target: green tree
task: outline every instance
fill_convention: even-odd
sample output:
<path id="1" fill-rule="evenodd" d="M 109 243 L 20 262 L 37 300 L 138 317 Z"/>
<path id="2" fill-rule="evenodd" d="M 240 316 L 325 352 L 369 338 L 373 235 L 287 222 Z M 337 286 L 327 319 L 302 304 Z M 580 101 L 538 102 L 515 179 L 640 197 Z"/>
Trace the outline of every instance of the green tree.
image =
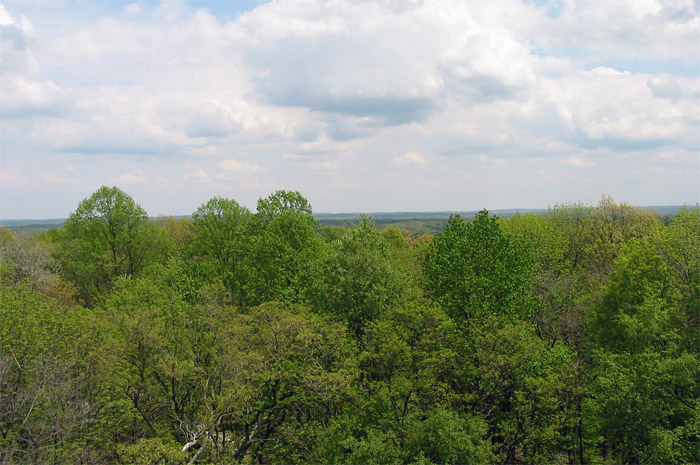
<path id="1" fill-rule="evenodd" d="M 575 353 L 563 344 L 550 345 L 537 336 L 531 325 L 520 322 L 499 326 L 472 328 L 468 338 L 463 337 L 458 347 L 462 369 L 459 378 L 459 386 L 455 389 L 461 393 L 465 410 L 481 413 L 489 426 L 489 433 L 499 460 L 503 463 L 514 463 L 520 454 L 530 463 L 576 462 L 574 428 L 576 359 Z"/>
<path id="2" fill-rule="evenodd" d="M 112 285 L 116 278 L 123 276 L 139 276 L 145 273 L 148 268 L 166 255 L 167 246 L 144 210 L 129 196 L 117 187 L 110 188 L 103 186 L 88 198 L 82 201 L 65 223 L 61 241 L 60 257 L 65 274 L 76 284 L 79 296 L 89 305 L 94 305 Z"/>
<path id="3" fill-rule="evenodd" d="M 342 326 L 299 306 L 269 303 L 251 309 L 245 314 L 237 314 L 230 309 L 214 308 L 201 314 L 201 334 L 210 334 L 208 346 L 192 353 L 192 360 L 200 376 L 197 412 L 180 417 L 181 428 L 188 433 L 189 446 L 200 446 L 196 453 L 193 447 L 188 453 L 216 463 L 228 463 L 250 457 L 257 461 L 288 462 L 294 456 L 296 462 L 309 462 L 309 450 L 313 445 L 313 436 L 307 437 L 307 425 L 325 424 L 343 398 L 343 394 L 356 379 L 354 348 Z"/>
<path id="4" fill-rule="evenodd" d="M 486 437 L 488 425 L 477 415 L 461 415 L 452 408 L 459 396 L 452 388 L 460 373 L 458 353 L 454 350 L 458 343 L 455 324 L 437 305 L 426 303 L 414 303 L 387 312 L 383 319 L 367 322 L 360 355 L 361 381 L 355 384 L 350 400 L 327 425 L 317 430 L 319 461 L 331 463 L 492 463 L 495 457 L 490 453 L 491 445 Z"/>
<path id="5" fill-rule="evenodd" d="M 376 423 L 388 422 L 397 427 L 403 427 L 403 418 L 415 411 L 424 412 L 438 405 L 447 406 L 456 400 L 457 394 L 452 390 L 460 361 L 456 348 L 459 342 L 455 324 L 438 305 L 427 303 L 411 303 L 392 310 L 382 319 L 369 323 L 363 342 L 363 350 L 360 355 L 360 367 L 365 374 L 367 382 L 372 383 L 371 392 L 386 391 L 387 405 L 391 407 L 384 420 L 375 419 Z"/>
<path id="6" fill-rule="evenodd" d="M 193 213 L 192 229 L 193 233 L 190 240 L 189 249 L 194 256 L 205 260 L 205 268 L 210 268 L 210 277 L 220 279 L 230 292 L 233 301 L 241 303 L 245 297 L 242 289 L 245 276 L 243 274 L 245 255 L 244 245 L 245 237 L 249 230 L 248 225 L 252 219 L 252 213 L 246 208 L 238 204 L 235 200 L 218 197 L 214 197 L 200 207 Z"/>
<path id="7" fill-rule="evenodd" d="M 461 463 L 493 463 L 494 458 L 489 441 L 485 439 L 487 435 L 487 424 L 477 416 L 469 415 L 461 415 L 451 409 L 437 408 L 427 413 L 423 421 L 417 423 L 409 431 L 405 447 L 406 451 L 413 460 L 417 462 L 423 461 L 434 464 Z"/>
<path id="8" fill-rule="evenodd" d="M 472 463 L 494 463 L 494 457 L 487 437 L 487 425 L 476 415 L 462 415 L 452 410 L 438 407 L 421 414 L 412 414 L 407 417 L 403 433 L 380 427 L 356 414 L 340 415 L 334 418 L 318 432 L 318 442 L 316 462 L 336 464 L 358 463 L 379 465 L 408 463 L 417 464 Z"/>
<path id="9" fill-rule="evenodd" d="M 626 203 L 615 203 L 613 199 L 604 195 L 597 207 L 591 220 L 589 241 L 586 248 L 585 255 L 588 271 L 607 278 L 612 272 L 614 261 L 622 248 L 628 241 L 649 236 L 661 225 L 661 221 L 653 212 L 637 209 Z"/>
<path id="10" fill-rule="evenodd" d="M 698 325 L 699 304 L 697 299 L 700 237 L 700 214 L 695 210 L 681 212 L 678 218 L 652 236 L 629 242 L 622 250 L 615 262 L 615 269 L 608 284 L 604 287 L 602 300 L 590 317 L 589 334 L 592 345 L 593 377 L 589 387 L 589 397 L 585 406 L 590 419 L 590 431 L 604 456 L 618 463 L 686 463 L 698 461 L 698 419 L 700 411 L 697 395 L 700 389 L 700 331 Z"/>
<path id="11" fill-rule="evenodd" d="M 83 387 L 84 366 L 80 349 L 81 323 L 86 311 L 78 307 L 67 308 L 33 288 L 26 280 L 17 282 L 13 276 L 8 276 L 6 268 L 0 264 L 0 462 L 36 464 L 45 463 L 74 463 L 89 455 L 82 452 L 86 447 L 88 432 L 96 417 L 96 406 L 91 403 Z"/>
<path id="12" fill-rule="evenodd" d="M 176 250 L 181 251 L 189 244 L 193 233 L 192 228 L 192 220 L 188 217 L 184 217 L 176 218 L 172 216 L 159 216 L 155 222 L 157 226 L 170 240 Z"/>
<path id="13" fill-rule="evenodd" d="M 507 320 L 530 317 L 532 309 L 533 263 L 530 249 L 524 242 L 505 233 L 500 227 L 496 217 L 489 217 L 487 210 L 481 210 L 472 223 L 465 223 L 459 215 L 451 217 L 443 233 L 437 235 L 430 245 L 429 253 L 423 267 L 426 289 L 435 301 L 440 303 L 450 316 L 461 321 L 476 321 L 492 314 Z"/>
<path id="14" fill-rule="evenodd" d="M 259 199 L 257 203 L 257 215 L 259 219 L 265 223 L 271 221 L 275 218 L 288 213 L 298 213 L 307 216 L 312 216 L 312 208 L 308 200 L 301 195 L 298 191 L 280 190 L 263 199 Z"/>
<path id="15" fill-rule="evenodd" d="M 367 323 L 380 319 L 390 310 L 417 297 L 417 290 L 413 288 L 409 275 L 392 255 L 387 241 L 374 225 L 370 217 L 366 217 L 351 227 L 344 229 L 339 239 L 330 244 L 330 251 L 323 265 L 321 274 L 315 283 L 314 296 L 314 305 L 324 313 L 336 315 L 347 322 L 349 328 L 359 337 L 363 334 Z"/>
<path id="16" fill-rule="evenodd" d="M 248 305 L 275 300 L 302 302 L 307 300 L 309 288 L 318 272 L 318 264 L 325 251 L 319 225 L 312 215 L 310 203 L 295 191 L 278 191 L 266 198 L 258 200 L 258 210 L 246 233 L 245 253 L 246 257 L 243 279 Z"/>

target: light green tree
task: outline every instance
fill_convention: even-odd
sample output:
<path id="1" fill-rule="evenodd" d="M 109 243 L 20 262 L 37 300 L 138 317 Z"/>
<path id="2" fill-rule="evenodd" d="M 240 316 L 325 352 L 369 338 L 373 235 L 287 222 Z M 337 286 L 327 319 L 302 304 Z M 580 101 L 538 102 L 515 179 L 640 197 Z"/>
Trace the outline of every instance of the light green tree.
<path id="1" fill-rule="evenodd" d="M 86 373 L 81 351 L 82 319 L 87 312 L 79 307 L 65 307 L 52 298 L 34 289 L 28 280 L 16 281 L 14 276 L 8 275 L 6 266 L 0 262 L 0 463 L 68 463 L 80 461 L 82 451 L 87 445 L 87 432 L 95 421 L 97 406 L 91 403 L 90 395 L 84 390 Z"/>
<path id="2" fill-rule="evenodd" d="M 502 230 L 496 217 L 489 217 L 487 210 L 481 210 L 472 223 L 466 223 L 459 215 L 451 217 L 443 233 L 437 235 L 430 245 L 428 256 L 423 268 L 426 289 L 435 301 L 439 302 L 450 316 L 463 322 L 476 322 L 488 316 L 495 316 L 499 319 L 507 320 L 527 318 L 531 315 L 533 306 L 532 295 L 534 266 L 530 249 L 525 242 L 509 235 Z"/>
<path id="3" fill-rule="evenodd" d="M 318 264 L 325 251 L 319 225 L 312 215 L 309 202 L 296 191 L 279 191 L 258 201 L 258 211 L 246 232 L 245 245 L 246 262 L 243 273 L 243 279 L 248 305 L 275 300 L 302 302 L 308 300 L 308 290 L 318 271 Z"/>
<path id="4" fill-rule="evenodd" d="M 590 419 L 590 434 L 597 438 L 600 451 L 607 459 L 620 463 L 688 463 L 698 461 L 698 420 L 700 409 L 697 394 L 700 390 L 700 341 L 698 289 L 700 262 L 700 212 L 683 210 L 670 226 L 657 231 L 654 235 L 628 243 L 616 259 L 614 271 L 609 282 L 603 289 L 602 300 L 590 317 L 589 334 L 592 345 L 593 376 L 588 388 L 589 396 L 585 406 Z"/>

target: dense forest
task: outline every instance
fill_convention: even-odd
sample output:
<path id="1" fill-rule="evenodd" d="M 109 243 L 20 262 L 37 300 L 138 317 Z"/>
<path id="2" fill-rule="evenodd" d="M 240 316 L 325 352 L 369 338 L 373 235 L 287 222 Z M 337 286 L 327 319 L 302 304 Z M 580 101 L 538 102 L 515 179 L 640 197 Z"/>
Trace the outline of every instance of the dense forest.
<path id="1" fill-rule="evenodd" d="M 152 219 L 130 196 L 117 188 L 102 187 L 79 204 L 63 227 L 32 234 L 0 229 L 0 463 L 156 464 L 307 463 L 329 464 L 563 463 L 699 463 L 700 457 L 700 209 L 687 207 L 665 222 L 652 213 L 603 197 L 598 205 L 564 204 L 543 212 L 500 219 L 484 210 L 468 221 L 453 215 L 441 233 L 416 236 L 395 227 L 379 229 L 368 215 L 342 227 L 322 227 L 314 218 L 308 201 L 296 191 L 278 191 L 258 201 L 255 213 L 231 199 L 214 197 L 188 217 Z"/>

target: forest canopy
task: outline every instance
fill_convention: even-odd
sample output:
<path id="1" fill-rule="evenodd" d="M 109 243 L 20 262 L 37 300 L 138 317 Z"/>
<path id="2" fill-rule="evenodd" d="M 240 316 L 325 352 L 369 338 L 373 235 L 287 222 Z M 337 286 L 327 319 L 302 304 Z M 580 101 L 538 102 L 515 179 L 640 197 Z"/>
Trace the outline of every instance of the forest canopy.
<path id="1" fill-rule="evenodd" d="M 119 187 L 102 187 L 79 204 L 62 227 L 35 234 L 0 229 L 0 463 L 167 464 L 300 463 L 434 464 L 459 463 L 698 463 L 700 455 L 700 208 L 685 208 L 665 222 L 652 213 L 603 197 L 598 205 L 562 204 L 539 213 L 499 218 L 484 210 L 470 220 L 453 215 L 442 232 L 417 236 L 394 226 L 379 229 L 368 214 L 342 226 L 324 227 L 314 218 L 311 204 L 297 191 L 278 191 L 258 201 L 255 213 L 229 198 L 214 197 L 197 208 L 190 217 L 153 219 Z"/>

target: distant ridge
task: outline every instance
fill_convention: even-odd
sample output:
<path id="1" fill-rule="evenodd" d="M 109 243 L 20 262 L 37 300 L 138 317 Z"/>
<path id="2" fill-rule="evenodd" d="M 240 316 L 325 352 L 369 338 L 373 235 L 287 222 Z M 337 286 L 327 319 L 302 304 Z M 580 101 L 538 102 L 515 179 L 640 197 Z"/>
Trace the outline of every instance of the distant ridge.
<path id="1" fill-rule="evenodd" d="M 448 219 L 452 215 L 459 215 L 465 217 L 472 217 L 481 210 L 471 210 L 467 211 L 441 211 L 419 212 L 368 212 L 375 220 L 379 218 L 406 219 Z M 503 209 L 499 210 L 489 210 L 489 214 L 494 214 L 498 216 L 511 216 L 520 213 L 538 213 L 546 211 L 548 209 Z M 315 218 L 322 220 L 324 219 L 345 218 L 361 217 L 365 213 L 361 212 L 352 212 L 348 213 L 314 213 Z"/>
<path id="2" fill-rule="evenodd" d="M 444 211 L 368 212 L 378 226 L 399 225 L 403 223 L 419 222 L 423 221 L 432 223 L 431 231 L 441 230 L 440 225 L 446 223 L 451 215 L 459 215 L 466 219 L 471 219 L 479 210 L 467 210 L 463 211 Z M 0 220 L 0 227 L 5 227 L 9 229 L 38 232 L 53 228 L 61 228 L 67 218 L 52 218 L 48 219 L 12 219 Z M 325 226 L 342 226 L 362 217 L 366 213 L 360 212 L 338 212 L 334 213 L 314 213 L 314 217 Z M 506 209 L 489 210 L 490 214 L 508 218 L 518 214 L 536 214 L 545 212 L 549 209 L 512 208 Z M 672 206 L 636 206 L 635 208 L 656 212 L 659 216 L 666 217 L 674 215 L 685 206 L 676 205 Z M 175 218 L 187 217 L 190 215 L 174 215 Z"/>
<path id="3" fill-rule="evenodd" d="M 60 228 L 64 225 L 65 218 L 54 218 L 52 219 L 16 219 L 0 220 L 0 227 L 4 227 L 12 230 L 16 230 L 41 233 L 40 232 L 53 228 Z"/>

